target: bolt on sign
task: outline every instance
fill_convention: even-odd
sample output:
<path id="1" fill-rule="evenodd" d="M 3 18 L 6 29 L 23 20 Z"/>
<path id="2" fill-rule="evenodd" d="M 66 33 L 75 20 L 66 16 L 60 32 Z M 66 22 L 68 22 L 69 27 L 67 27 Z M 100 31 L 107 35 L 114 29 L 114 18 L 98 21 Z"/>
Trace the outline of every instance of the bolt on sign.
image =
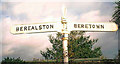
<path id="1" fill-rule="evenodd" d="M 11 27 L 11 33 L 16 34 L 29 33 L 34 33 L 47 32 L 59 32 L 59 31 L 61 27 L 59 26 L 62 26 L 58 23 L 56 22 L 52 22 L 50 23 L 43 23 L 29 24 L 17 24 Z"/>

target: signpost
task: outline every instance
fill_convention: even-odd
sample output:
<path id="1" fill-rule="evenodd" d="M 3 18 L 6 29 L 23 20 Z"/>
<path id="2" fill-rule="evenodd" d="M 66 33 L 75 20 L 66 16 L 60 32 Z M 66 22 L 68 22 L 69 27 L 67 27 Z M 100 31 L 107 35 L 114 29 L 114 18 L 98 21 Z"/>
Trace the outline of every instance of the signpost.
<path id="1" fill-rule="evenodd" d="M 113 31 L 117 31 L 118 27 L 115 23 L 108 22 L 106 23 L 100 23 L 102 22 L 98 23 L 99 22 L 95 23 L 89 23 L 91 22 L 87 23 L 69 23 L 67 22 L 65 17 L 66 15 L 66 8 L 63 8 L 63 17 L 61 19 L 61 23 L 57 22 L 59 23 L 55 22 L 44 23 L 32 24 L 19 24 L 12 26 L 11 31 L 12 34 L 16 34 L 31 33 L 35 33 L 50 32 L 61 32 L 63 35 L 62 39 L 63 41 L 63 51 L 64 63 L 68 63 L 68 46 L 67 48 L 68 44 L 68 35 L 70 31 L 77 31 L 75 30 L 79 31 L 77 30 L 81 31 L 85 31 L 92 32 L 90 31 L 100 32 L 100 31 L 104 32 Z"/>

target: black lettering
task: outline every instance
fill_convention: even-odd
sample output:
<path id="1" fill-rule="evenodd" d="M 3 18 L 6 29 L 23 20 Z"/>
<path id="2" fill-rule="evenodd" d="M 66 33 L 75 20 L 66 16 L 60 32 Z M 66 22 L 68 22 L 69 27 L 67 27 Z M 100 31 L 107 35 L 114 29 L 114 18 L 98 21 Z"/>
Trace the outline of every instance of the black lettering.
<path id="1" fill-rule="evenodd" d="M 78 28 L 80 28 L 80 24 L 78 24 Z"/>
<path id="2" fill-rule="evenodd" d="M 30 30 L 30 27 L 32 26 L 28 26 L 28 30 Z"/>
<path id="3" fill-rule="evenodd" d="M 35 29 L 33 25 L 31 29 L 32 30 L 34 30 Z"/>
<path id="4" fill-rule="evenodd" d="M 91 29 L 91 24 L 89 24 L 89 25 Z"/>
<path id="5" fill-rule="evenodd" d="M 85 28 L 88 28 L 88 24 L 85 24 Z"/>
<path id="6" fill-rule="evenodd" d="M 95 28 L 95 25 L 92 25 L 92 28 Z"/>
<path id="7" fill-rule="evenodd" d="M 46 25 L 47 30 L 49 27 L 49 25 Z"/>
<path id="8" fill-rule="evenodd" d="M 38 30 L 37 27 L 38 26 L 35 26 L 35 30 Z"/>
<path id="9" fill-rule="evenodd" d="M 19 31 L 19 27 L 16 27 L 16 31 Z"/>
<path id="10" fill-rule="evenodd" d="M 101 29 L 104 29 L 104 25 L 101 25 Z"/>
<path id="11" fill-rule="evenodd" d="M 81 28 L 84 28 L 84 24 L 81 24 Z"/>
<path id="12" fill-rule="evenodd" d="M 52 25 L 50 25 L 50 29 L 53 28 L 55 27 Z"/>
<path id="13" fill-rule="evenodd" d="M 74 24 L 74 28 L 77 28 L 77 24 Z"/>
<path id="14" fill-rule="evenodd" d="M 27 31 L 27 26 L 24 26 L 24 31 Z"/>
<path id="15" fill-rule="evenodd" d="M 39 24 L 39 30 L 43 29 L 42 28 L 41 24 L 40 26 Z"/>
<path id="16" fill-rule="evenodd" d="M 45 29 L 45 26 L 47 25 L 43 25 L 43 29 Z"/>
<path id="17" fill-rule="evenodd" d="M 20 27 L 20 31 L 23 31 L 23 27 Z"/>
<path id="18" fill-rule="evenodd" d="M 96 25 L 97 28 L 100 28 L 100 25 Z"/>

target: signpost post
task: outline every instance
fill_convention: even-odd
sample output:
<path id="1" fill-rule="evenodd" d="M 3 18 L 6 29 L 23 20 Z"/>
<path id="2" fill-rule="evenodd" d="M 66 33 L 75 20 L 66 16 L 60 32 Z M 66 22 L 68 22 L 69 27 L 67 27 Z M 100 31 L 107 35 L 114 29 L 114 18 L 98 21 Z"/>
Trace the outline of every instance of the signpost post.
<path id="1" fill-rule="evenodd" d="M 67 24 L 66 17 L 65 19 L 66 12 L 66 8 L 63 8 L 63 17 L 61 18 L 61 22 L 63 26 L 62 30 L 63 38 L 62 36 L 63 44 L 63 51 L 64 63 L 67 64 L 68 62 L 68 35 L 69 33 L 67 29 L 68 29 Z"/>
<path id="2" fill-rule="evenodd" d="M 50 23 L 45 23 L 31 24 L 20 24 L 16 25 L 11 28 L 11 32 L 12 34 L 16 34 L 31 33 L 36 33 L 51 32 L 61 32 L 63 36 L 62 38 L 63 42 L 63 51 L 64 63 L 66 64 L 66 63 L 68 64 L 68 60 L 69 62 L 68 57 L 68 35 L 70 32 L 71 31 L 77 31 L 75 30 L 79 31 L 77 30 L 81 31 L 85 31 L 92 32 L 90 31 L 98 32 L 102 31 L 104 32 L 113 31 L 117 31 L 118 27 L 115 23 L 107 22 L 109 23 L 100 23 L 102 22 L 98 23 L 69 23 L 67 22 L 65 17 L 66 13 L 66 8 L 63 8 L 63 17 L 61 19 L 61 23 L 57 22 L 59 23 L 54 22 Z"/>

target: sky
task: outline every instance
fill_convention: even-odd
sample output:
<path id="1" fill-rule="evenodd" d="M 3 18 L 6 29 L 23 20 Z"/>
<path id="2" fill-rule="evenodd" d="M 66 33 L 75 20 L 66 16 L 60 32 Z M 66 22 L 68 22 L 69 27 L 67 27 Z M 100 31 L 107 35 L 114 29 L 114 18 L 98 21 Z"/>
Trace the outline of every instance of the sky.
<path id="1" fill-rule="evenodd" d="M 114 0 L 107 1 L 109 0 L 100 1 L 102 2 L 96 2 L 99 0 L 93 0 L 90 2 L 86 2 L 80 1 L 82 2 L 73 1 L 75 2 L 71 1 L 63 2 L 65 1 L 59 2 L 54 1 L 52 2 L 30 2 L 19 2 L 20 0 L 18 2 L 14 2 L 14 0 L 12 0 L 12 2 L 8 0 L 1 1 L 3 1 L 0 5 L 2 5 L 0 10 L 0 14 L 3 16 L 0 19 L 1 20 L 0 23 L 0 36 L 1 34 L 0 41 L 1 42 L 0 44 L 1 52 L 0 59 L 4 58 L 8 56 L 11 57 L 16 57 L 14 58 L 20 57 L 25 60 L 32 60 L 32 58 L 36 58 L 45 59 L 41 56 L 40 51 L 40 50 L 44 51 L 47 49 L 45 48 L 50 48 L 52 47 L 48 37 L 50 34 L 54 35 L 57 33 L 42 33 L 28 34 L 24 34 L 14 35 L 10 33 L 10 27 L 15 24 L 28 24 L 33 23 L 48 22 L 55 21 L 59 22 L 61 21 L 62 11 L 61 9 L 64 4 L 67 9 L 67 13 L 66 17 L 68 22 L 109 22 L 112 17 L 113 12 L 114 14 L 114 9 L 115 5 L 113 1 Z M 108 58 L 115 58 L 118 53 L 118 33 L 116 32 L 86 32 L 85 35 L 87 36 L 91 35 L 91 39 L 99 39 L 97 43 L 93 46 L 96 47 L 100 46 L 102 51 L 103 55 Z M 33 0 L 29 0 L 31 1 Z"/>

